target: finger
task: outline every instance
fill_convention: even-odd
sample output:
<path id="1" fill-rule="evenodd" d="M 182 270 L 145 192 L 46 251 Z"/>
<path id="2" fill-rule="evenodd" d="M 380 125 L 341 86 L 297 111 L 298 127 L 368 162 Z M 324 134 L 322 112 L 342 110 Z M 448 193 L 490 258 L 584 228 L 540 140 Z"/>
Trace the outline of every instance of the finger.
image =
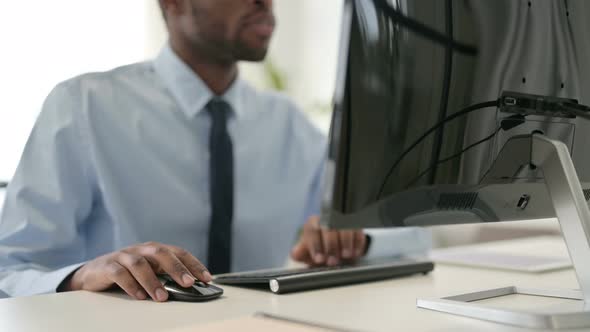
<path id="1" fill-rule="evenodd" d="M 314 261 L 310 255 L 310 251 L 304 241 L 301 241 L 295 245 L 291 252 L 291 258 L 297 262 L 301 262 L 308 265 L 314 265 Z"/>
<path id="2" fill-rule="evenodd" d="M 168 299 L 168 294 L 161 284 L 147 259 L 140 255 L 122 252 L 117 257 L 117 262 L 128 270 L 135 279 L 150 296 L 154 301 L 163 302 Z"/>
<path id="3" fill-rule="evenodd" d="M 193 285 L 196 279 L 189 270 L 173 252 L 162 244 L 146 245 L 140 250 L 141 254 L 151 261 L 155 261 L 164 272 L 166 273 L 180 285 L 185 287 L 189 287 Z"/>
<path id="4" fill-rule="evenodd" d="M 144 300 L 147 298 L 147 294 L 135 279 L 129 271 L 123 266 L 116 262 L 112 262 L 107 265 L 106 274 L 107 278 L 117 285 L 126 292 L 129 296 L 138 300 Z"/>
<path id="5" fill-rule="evenodd" d="M 341 257 L 344 259 L 349 259 L 353 258 L 355 254 L 354 247 L 354 231 L 341 231 L 339 232 L 341 251 Z"/>
<path id="6" fill-rule="evenodd" d="M 319 224 L 319 218 L 313 218 L 304 226 L 303 241 L 307 248 L 310 256 L 315 264 L 324 264 L 326 260 L 321 233 L 321 228 Z"/>
<path id="7" fill-rule="evenodd" d="M 367 246 L 366 237 L 363 231 L 356 231 L 354 234 L 355 259 L 356 258 L 362 257 L 365 253 L 367 248 L 365 247 Z"/>
<path id="8" fill-rule="evenodd" d="M 339 232 L 335 230 L 322 230 L 322 235 L 324 250 L 327 256 L 327 265 L 332 266 L 340 264 L 340 254 L 341 252 L 339 240 Z"/>
<path id="9" fill-rule="evenodd" d="M 192 275 L 197 277 L 201 281 L 206 283 L 211 282 L 213 278 L 207 268 L 195 257 L 187 251 L 179 247 L 173 246 L 166 246 L 171 250 L 182 263 L 188 268 Z"/>

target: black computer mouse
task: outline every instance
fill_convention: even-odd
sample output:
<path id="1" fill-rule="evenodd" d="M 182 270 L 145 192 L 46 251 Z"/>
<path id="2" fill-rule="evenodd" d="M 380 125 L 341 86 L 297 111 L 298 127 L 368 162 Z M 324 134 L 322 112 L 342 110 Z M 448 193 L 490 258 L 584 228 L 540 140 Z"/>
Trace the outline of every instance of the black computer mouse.
<path id="1" fill-rule="evenodd" d="M 223 293 L 223 289 L 216 286 L 206 284 L 197 281 L 190 287 L 184 287 L 180 285 L 167 274 L 161 274 L 157 276 L 169 295 L 169 300 L 177 301 L 198 302 L 211 300 L 220 297 Z"/>

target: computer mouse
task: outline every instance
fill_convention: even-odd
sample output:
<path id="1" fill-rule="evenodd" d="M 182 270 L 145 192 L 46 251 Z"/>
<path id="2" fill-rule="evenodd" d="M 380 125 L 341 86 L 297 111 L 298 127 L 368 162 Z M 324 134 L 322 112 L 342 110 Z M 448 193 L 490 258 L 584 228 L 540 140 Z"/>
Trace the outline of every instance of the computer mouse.
<path id="1" fill-rule="evenodd" d="M 207 284 L 197 281 L 190 287 L 184 287 L 180 285 L 167 274 L 159 274 L 158 278 L 169 295 L 169 300 L 176 301 L 197 302 L 208 301 L 220 297 L 223 293 L 223 289 L 219 288 L 219 287 Z"/>

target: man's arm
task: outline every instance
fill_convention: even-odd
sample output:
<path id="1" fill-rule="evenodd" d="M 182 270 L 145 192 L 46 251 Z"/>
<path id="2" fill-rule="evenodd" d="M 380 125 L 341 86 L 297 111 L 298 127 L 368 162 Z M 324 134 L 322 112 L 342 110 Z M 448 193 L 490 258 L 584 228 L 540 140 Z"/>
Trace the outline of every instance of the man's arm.
<path id="1" fill-rule="evenodd" d="M 48 97 L 27 143 L 17 170 L 7 189 L 5 202 L 0 219 L 0 290 L 11 296 L 15 296 L 54 292 L 63 279 L 78 267 L 84 256 L 84 247 L 83 238 L 79 232 L 80 227 L 91 211 L 93 186 L 89 176 L 88 161 L 77 118 L 81 112 L 79 96 L 71 86 L 61 85 L 55 88 Z"/>
<path id="2" fill-rule="evenodd" d="M 88 257 L 85 251 L 84 223 L 91 213 L 95 195 L 98 191 L 89 159 L 90 146 L 84 139 L 84 103 L 75 81 L 57 86 L 47 99 L 27 144 L 17 171 L 8 188 L 7 195 L 0 222 L 0 290 L 10 296 L 32 295 L 60 291 L 78 290 L 103 291 L 117 285 L 134 298 L 141 300 L 149 296 L 158 301 L 167 301 L 168 295 L 157 278 L 156 273 L 167 273 L 179 284 L 189 288 L 197 278 L 204 282 L 212 281 L 209 272 L 195 257 L 181 248 L 153 242 L 134 245 L 99 257 Z"/>

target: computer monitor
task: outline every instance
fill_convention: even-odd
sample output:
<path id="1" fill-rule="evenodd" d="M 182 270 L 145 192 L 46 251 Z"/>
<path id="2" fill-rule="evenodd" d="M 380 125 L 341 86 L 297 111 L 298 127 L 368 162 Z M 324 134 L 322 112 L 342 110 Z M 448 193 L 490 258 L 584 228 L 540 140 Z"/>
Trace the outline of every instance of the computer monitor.
<path id="1" fill-rule="evenodd" d="M 555 212 L 540 169 L 531 164 L 531 134 L 538 133 L 564 143 L 569 150 L 587 199 L 590 195 L 586 181 L 590 180 L 590 156 L 585 142 L 590 142 L 590 122 L 564 111 L 561 105 L 590 104 L 590 30 L 585 18 L 590 16 L 590 4 L 583 1 L 556 2 L 552 1 L 350 0 L 345 2 L 338 74 L 334 103 L 322 222 L 331 228 L 355 228 L 416 226 L 555 218 Z"/>
<path id="2" fill-rule="evenodd" d="M 590 327 L 590 210 L 588 206 L 590 170 L 590 123 L 589 119 L 590 87 L 590 1 L 438 0 L 346 0 L 339 67 L 330 140 L 322 223 L 332 228 L 398 227 L 558 218 L 580 285 L 580 291 L 535 290 L 507 287 L 438 299 L 417 299 L 418 307 L 527 327 Z M 514 293 L 585 300 L 585 309 L 571 312 L 532 312 L 476 306 L 475 301 Z"/>

